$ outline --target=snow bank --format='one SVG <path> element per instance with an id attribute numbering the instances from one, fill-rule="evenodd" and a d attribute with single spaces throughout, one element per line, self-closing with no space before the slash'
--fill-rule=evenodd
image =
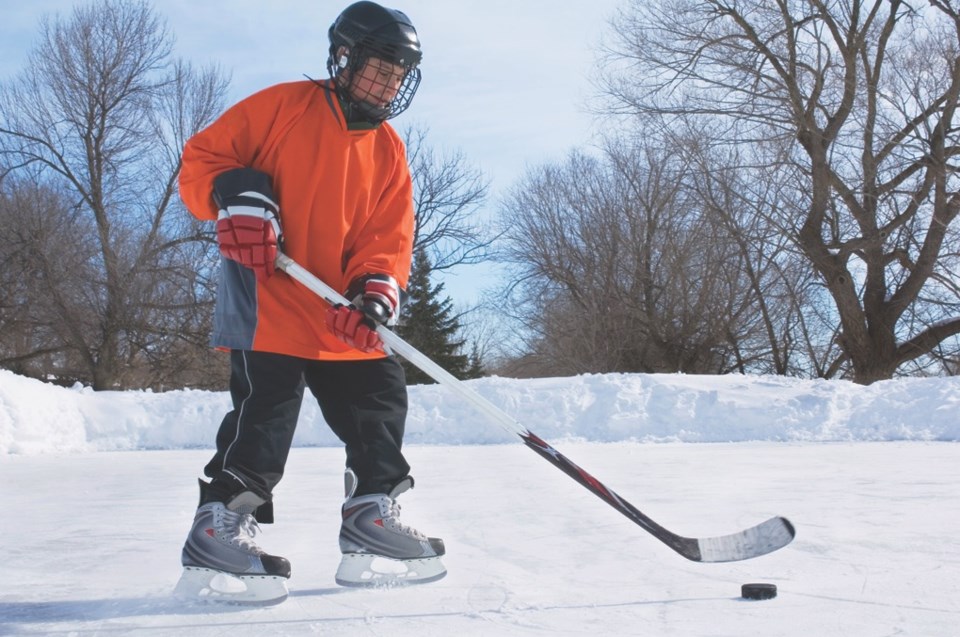
<path id="1" fill-rule="evenodd" d="M 606 374 L 559 378 L 519 380 L 494 377 L 468 381 L 469 386 L 548 441 L 575 440 L 604 442 L 861 441 L 903 440 L 950 441 L 960 440 L 960 378 L 898 379 L 865 387 L 843 381 L 808 380 L 769 376 L 714 376 Z M 61 388 L 0 370 L 0 454 L 30 454 L 147 449 L 210 448 L 219 421 L 230 406 L 228 393 L 190 390 L 155 393 L 146 391 L 96 392 L 84 387 Z M 433 385 L 411 387 L 406 442 L 431 445 L 492 444 L 517 441 L 515 436 L 498 427 L 444 387 Z M 336 446 L 340 444 L 326 426 L 314 401 L 306 397 L 294 446 Z"/>

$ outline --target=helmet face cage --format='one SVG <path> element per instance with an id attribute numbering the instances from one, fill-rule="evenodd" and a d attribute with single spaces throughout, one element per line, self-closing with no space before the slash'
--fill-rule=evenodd
<path id="1" fill-rule="evenodd" d="M 365 118 L 375 122 L 383 121 L 397 116 L 409 107 L 420 83 L 421 77 L 420 69 L 414 64 L 406 65 L 398 64 L 389 53 L 377 51 L 361 45 L 353 47 L 345 56 L 338 57 L 337 64 L 331 69 L 331 75 L 335 80 L 341 96 L 360 112 Z M 404 69 L 404 75 L 398 87 L 389 86 L 380 79 L 379 71 L 384 64 L 389 67 L 388 71 L 394 71 L 398 65 Z M 373 77 L 369 78 L 370 88 L 357 95 L 356 85 L 368 63 L 373 64 Z M 396 92 L 388 102 L 381 102 L 376 97 L 395 88 Z"/>
<path id="2" fill-rule="evenodd" d="M 420 43 L 415 30 L 406 15 L 399 11 L 387 9 L 373 2 L 357 2 L 344 11 L 329 29 L 330 52 L 327 65 L 341 98 L 368 120 L 375 123 L 395 117 L 408 108 L 420 83 L 421 76 L 418 67 L 421 57 Z M 398 66 L 404 73 L 397 85 Z M 384 83 L 384 77 L 390 78 L 391 87 Z M 389 69 L 382 68 L 384 63 L 391 65 Z M 378 71 L 389 71 L 382 75 Z"/>

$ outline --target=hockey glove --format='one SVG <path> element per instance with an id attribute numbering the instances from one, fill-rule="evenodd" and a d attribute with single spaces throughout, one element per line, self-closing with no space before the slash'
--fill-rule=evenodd
<path id="1" fill-rule="evenodd" d="M 396 280 L 387 275 L 377 274 L 363 276 L 353 282 L 347 292 L 347 297 L 354 299 L 350 305 L 337 305 L 330 308 L 326 316 L 326 324 L 333 334 L 349 345 L 367 353 L 383 349 L 382 340 L 376 330 L 379 325 L 395 325 L 400 303 L 400 291 Z"/>
<path id="2" fill-rule="evenodd" d="M 265 281 L 274 273 L 277 254 L 282 241 L 282 233 L 279 221 L 279 209 L 272 191 L 269 178 L 265 173 L 249 168 L 239 168 L 220 174 L 214 181 L 214 198 L 220 209 L 216 229 L 221 252 L 225 257 L 253 270 L 258 281 Z"/>

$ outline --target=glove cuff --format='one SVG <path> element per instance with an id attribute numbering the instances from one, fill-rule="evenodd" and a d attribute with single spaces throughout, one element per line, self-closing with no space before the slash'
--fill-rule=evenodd
<path id="1" fill-rule="evenodd" d="M 353 305 L 361 309 L 372 319 L 389 327 L 396 324 L 401 304 L 402 293 L 396 280 L 392 276 L 384 274 L 367 274 L 355 279 L 348 288 L 346 296 L 352 301 Z"/>
<path id="2" fill-rule="evenodd" d="M 279 219 L 279 208 L 271 186 L 270 177 L 266 173 L 250 168 L 238 168 L 219 174 L 214 180 L 213 198 L 220 208 L 219 220 L 245 215 L 260 218 L 272 226 L 276 242 L 282 249 L 283 235 Z"/>
<path id="3" fill-rule="evenodd" d="M 221 209 L 240 203 L 237 199 L 241 197 L 252 199 L 246 204 L 255 203 L 268 208 L 276 215 L 279 210 L 272 187 L 270 177 L 266 173 L 250 168 L 238 168 L 223 172 L 214 179 L 213 186 L 213 196 L 216 203 Z"/>

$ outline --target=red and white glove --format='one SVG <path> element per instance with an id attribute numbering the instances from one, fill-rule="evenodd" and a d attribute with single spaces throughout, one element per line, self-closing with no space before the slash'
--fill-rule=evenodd
<path id="1" fill-rule="evenodd" d="M 383 349 L 383 342 L 376 329 L 380 325 L 395 325 L 400 303 L 400 291 L 396 280 L 387 275 L 377 274 L 361 277 L 351 284 L 346 297 L 354 299 L 350 305 L 337 305 L 329 308 L 326 317 L 327 326 L 335 336 L 352 347 L 368 353 Z"/>
<path id="2" fill-rule="evenodd" d="M 266 281 L 275 271 L 275 262 L 282 239 L 282 233 L 279 221 L 279 208 L 274 199 L 268 176 L 253 169 L 244 168 L 228 171 L 218 176 L 214 182 L 214 197 L 220 208 L 216 229 L 221 253 L 227 258 L 253 270 L 258 281 Z"/>

